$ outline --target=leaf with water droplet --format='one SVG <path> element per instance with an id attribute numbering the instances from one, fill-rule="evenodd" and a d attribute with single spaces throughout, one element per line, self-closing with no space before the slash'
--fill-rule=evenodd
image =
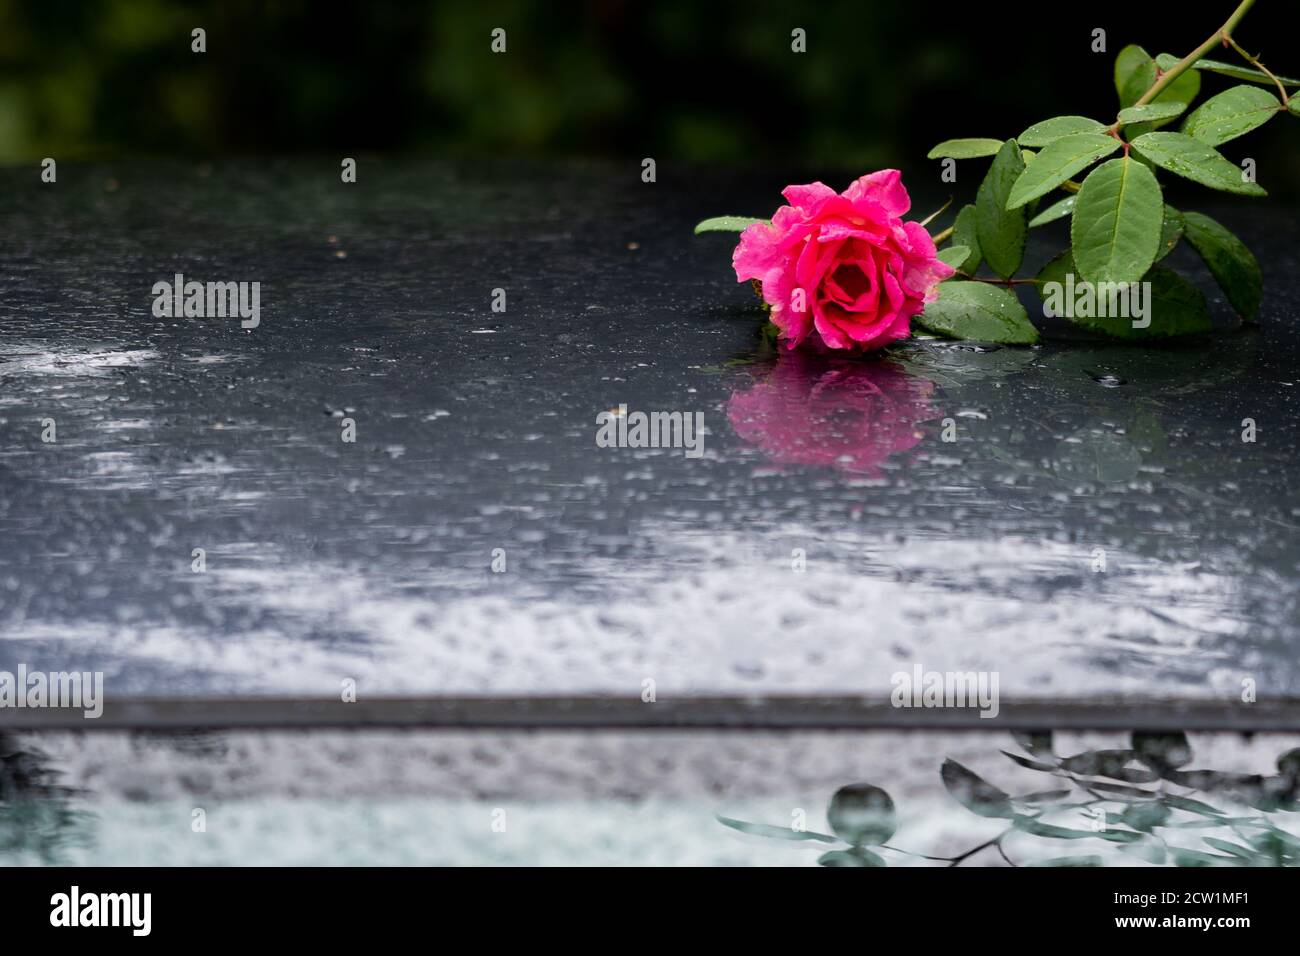
<path id="1" fill-rule="evenodd" d="M 1212 329 L 1212 321 L 1204 297 L 1197 288 L 1172 270 L 1155 265 L 1142 277 L 1140 289 L 1129 288 L 1127 304 L 1119 288 L 1113 298 L 1105 289 L 1106 315 L 1079 315 L 1082 310 L 1063 300 L 1069 289 L 1066 277 L 1079 272 L 1068 249 L 1048 262 L 1038 275 L 1037 290 L 1044 303 L 1044 315 L 1064 314 L 1071 322 L 1094 331 L 1125 339 L 1159 338 L 1207 332 Z M 1135 327 L 1133 321 L 1145 322 L 1134 305 L 1134 293 L 1141 297 L 1138 301 L 1146 312 L 1147 325 Z M 1102 297 L 1094 288 L 1092 312 L 1102 311 L 1098 305 Z M 1059 304 L 1066 307 L 1059 310 L 1050 307 Z M 1076 296 L 1082 294 L 1076 286 Z"/>
<path id="2" fill-rule="evenodd" d="M 932 148 L 927 155 L 928 159 L 946 158 L 963 159 L 978 158 L 996 155 L 1002 146 L 1002 141 L 996 139 L 982 138 L 960 138 L 945 141 Z"/>
<path id="3" fill-rule="evenodd" d="M 1117 118 L 1122 124 L 1134 124 L 1145 121 L 1167 120 L 1176 117 L 1185 111 L 1187 104 L 1182 102 L 1172 102 L 1164 103 L 1155 102 L 1137 106 L 1127 107 L 1119 112 Z"/>
<path id="4" fill-rule="evenodd" d="M 1151 132 L 1138 137 L 1131 144 L 1133 150 L 1159 167 L 1212 188 L 1243 195 L 1262 196 L 1268 194 L 1259 184 L 1245 180 L 1243 170 L 1232 163 L 1208 145 L 1181 133 L 1167 132 Z"/>
<path id="5" fill-rule="evenodd" d="M 938 251 L 936 257 L 941 261 L 955 269 L 960 269 L 960 265 L 968 259 L 971 251 L 967 246 L 956 245 L 950 246 Z"/>
<path id="6" fill-rule="evenodd" d="M 1246 321 L 1252 321 L 1257 315 L 1262 294 L 1262 275 L 1257 260 L 1246 245 L 1231 232 L 1214 220 L 1197 212 L 1186 212 L 1184 216 L 1186 234 L 1189 242 L 1199 253 L 1235 311 Z"/>
<path id="7" fill-rule="evenodd" d="M 1015 140 L 1008 140 L 1001 146 L 977 192 L 976 203 L 978 240 L 983 257 L 993 271 L 1003 278 L 1010 278 L 1023 262 L 1027 230 L 1027 213 L 1023 208 L 1007 209 L 1007 201 L 1014 185 L 1026 168 L 1020 149 Z"/>
<path id="8" fill-rule="evenodd" d="M 1142 280 L 1150 283 L 1150 298 L 1151 326 L 1143 331 L 1154 337 L 1173 336 L 1209 332 L 1212 328 L 1210 313 L 1204 297 L 1198 289 L 1179 274 L 1163 266 L 1154 266 Z"/>
<path id="9" fill-rule="evenodd" d="M 1194 100 L 1200 90 L 1201 78 L 1197 72 L 1187 70 L 1150 102 L 1154 104 L 1178 103 L 1185 108 Z M 1127 135 L 1131 138 L 1167 125 L 1174 117 L 1168 116 L 1163 118 L 1136 123 L 1127 128 Z M 1155 65 L 1159 71 L 1168 72 L 1179 62 L 1177 58 L 1165 52 L 1155 57 Z"/>
<path id="10" fill-rule="evenodd" d="M 1151 170 L 1126 156 L 1108 161 L 1097 168 L 1083 181 L 1072 216 L 1071 237 L 1074 260 L 1083 279 L 1095 283 L 1128 283 L 1138 281 L 1152 265 L 1159 250 L 1163 204 L 1160 186 Z"/>
<path id="11" fill-rule="evenodd" d="M 1014 818 L 1016 814 L 1009 795 L 991 784 L 959 763 L 950 758 L 945 760 L 941 768 L 941 778 L 946 788 L 953 797 L 973 812 L 981 816 L 999 818 Z"/>
<path id="12" fill-rule="evenodd" d="M 1181 214 L 1171 206 L 1166 204 L 1163 210 L 1163 215 L 1159 247 L 1155 260 L 1157 263 L 1169 254 L 1174 249 L 1184 233 L 1184 226 Z"/>
<path id="13" fill-rule="evenodd" d="M 1281 110 L 1280 102 L 1277 96 L 1259 86 L 1239 85 L 1216 95 L 1203 103 L 1185 119 L 1180 132 L 1211 146 L 1217 146 L 1241 136 L 1263 125 Z"/>
<path id="14" fill-rule="evenodd" d="M 1117 55 L 1114 67 L 1114 82 L 1120 100 L 1121 108 L 1129 107 L 1137 101 L 1155 81 L 1156 69 L 1154 60 L 1141 46 L 1131 44 L 1124 47 Z"/>
<path id="15" fill-rule="evenodd" d="M 694 227 L 694 234 L 698 235 L 705 232 L 721 231 L 726 232 L 742 232 L 751 225 L 758 223 L 766 223 L 770 221 L 764 219 L 736 216 L 720 216 L 703 220 Z"/>
<path id="16" fill-rule="evenodd" d="M 972 281 L 948 281 L 939 286 L 938 299 L 926 306 L 924 312 L 913 319 L 916 324 L 930 332 L 952 338 L 1007 344 L 1032 344 L 1038 340 L 1038 334 L 1015 295 L 1005 289 L 984 282 Z"/>
<path id="17" fill-rule="evenodd" d="M 1015 209 L 1049 192 L 1101 158 L 1121 148 L 1122 144 L 1116 137 L 1098 133 L 1078 133 L 1056 139 L 1041 152 L 1016 180 L 1007 199 L 1007 209 Z"/>
<path id="18" fill-rule="evenodd" d="M 1065 136 L 1081 133 L 1103 133 L 1106 128 L 1104 123 L 1082 116 L 1069 115 L 1056 117 L 1036 123 L 1016 137 L 1018 142 L 1024 147 L 1039 149 L 1047 146 L 1052 142 Z"/>
<path id="19" fill-rule="evenodd" d="M 1195 69 L 1214 73 L 1266 86 L 1275 86 L 1273 78 L 1258 70 L 1245 67 L 1212 59 L 1202 58 L 1192 65 Z M 1278 80 L 1286 86 L 1300 86 L 1300 79 L 1275 75 Z"/>
<path id="20" fill-rule="evenodd" d="M 1040 212 L 1031 219 L 1028 224 L 1030 228 L 1035 228 L 1057 220 L 1071 214 L 1078 198 L 1076 193 L 1062 199 Z"/>

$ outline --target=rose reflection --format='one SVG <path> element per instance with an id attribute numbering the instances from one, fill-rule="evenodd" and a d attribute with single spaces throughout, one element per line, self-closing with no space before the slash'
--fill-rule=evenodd
<path id="1" fill-rule="evenodd" d="M 775 464 L 822 465 L 878 478 L 880 464 L 893 455 L 915 447 L 924 436 L 919 424 L 938 417 L 938 410 L 930 403 L 935 383 L 911 375 L 895 362 L 884 360 L 835 358 L 820 354 L 782 350 L 774 364 L 754 368 L 758 382 L 748 390 L 734 392 L 726 404 L 730 424 L 741 439 L 761 449 Z"/>

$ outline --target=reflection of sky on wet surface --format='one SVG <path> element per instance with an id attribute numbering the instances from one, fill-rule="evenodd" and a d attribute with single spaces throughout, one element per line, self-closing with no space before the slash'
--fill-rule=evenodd
<path id="1" fill-rule="evenodd" d="M 414 201 L 318 199 L 311 187 L 243 176 L 264 205 L 224 204 L 174 171 L 163 187 L 193 196 L 185 214 L 144 204 L 130 184 L 99 202 L 102 263 L 39 231 L 20 252 L 0 307 L 0 667 L 103 669 L 116 693 L 291 691 L 335 695 L 340 677 L 357 677 L 368 692 L 638 692 L 646 676 L 666 692 L 854 691 L 884 697 L 899 666 L 1000 671 L 1004 695 L 1233 695 L 1246 675 L 1272 694 L 1300 694 L 1290 639 L 1297 618 L 1296 361 L 1279 313 L 1265 313 L 1262 330 L 1218 338 L 1211 346 L 1136 350 L 1053 343 L 1031 351 L 914 343 L 882 363 L 768 355 L 752 334 L 759 316 L 727 275 L 725 242 L 682 239 L 699 198 L 648 207 L 634 188 L 559 176 L 549 200 L 466 176 L 407 170 L 395 174 Z M 251 335 L 230 321 L 152 319 L 148 291 L 156 276 L 180 269 L 195 277 L 262 281 L 263 325 Z M 633 409 L 703 411 L 706 454 L 595 447 L 595 414 L 622 402 Z M 575 224 L 564 216 L 564 199 L 587 188 L 607 215 Z M 277 219 L 276 189 L 315 212 Z M 511 290 L 507 314 L 487 309 L 494 286 Z M 40 418 L 56 418 L 59 442 L 42 445 Z M 448 226 L 449 183 L 468 212 Z M 357 444 L 338 440 L 343 415 L 357 420 Z M 1240 442 L 1242 418 L 1258 420 L 1259 442 Z M 207 549 L 207 574 L 190 573 L 194 547 Z M 506 549 L 508 573 L 490 572 L 492 549 Z M 484 250 L 505 245 L 486 276 Z M 26 215 L 56 199 L 20 200 Z M 955 422 L 956 442 L 942 441 L 943 419 Z M 795 548 L 806 554 L 806 572 L 791 570 Z M 185 231 L 195 219 L 231 227 Z"/>
<path id="2" fill-rule="evenodd" d="M 1055 734 L 1050 748 L 1058 757 L 1034 759 L 1066 762 L 1079 781 L 1012 762 L 1024 749 L 1004 731 L 949 734 L 932 732 L 692 733 L 640 732 L 440 732 L 326 731 L 167 735 L 66 733 L 0 736 L 0 778 L 10 799 L 42 797 L 19 814 L 0 803 L 0 862 L 118 865 L 441 864 L 472 865 L 813 865 L 821 853 L 845 844 L 789 840 L 798 813 L 809 832 L 831 835 L 830 796 L 846 785 L 869 782 L 887 790 L 894 807 L 889 849 L 872 848 L 890 866 L 947 865 L 915 854 L 953 858 L 1005 832 L 1001 853 L 990 846 L 963 861 L 966 866 L 1022 865 L 1070 856 L 1123 867 L 1175 862 L 1179 853 L 1201 854 L 1198 863 L 1272 865 L 1300 861 L 1295 813 L 1249 789 L 1255 780 L 1276 781 L 1298 742 L 1294 735 L 1190 734 L 1187 767 L 1157 785 L 1139 760 L 1123 759 L 1123 791 L 1095 800 L 1084 788 L 1115 777 L 1080 774 L 1081 754 L 1119 755 L 1132 742 L 1128 734 Z M 944 762 L 953 761 L 1013 797 L 1020 820 L 974 814 L 942 781 Z M 785 828 L 786 839 L 735 831 L 719 823 L 717 816 Z M 194 807 L 207 808 L 207 830 L 200 839 L 189 831 Z M 489 832 L 488 823 L 500 809 L 508 815 L 505 832 Z"/>

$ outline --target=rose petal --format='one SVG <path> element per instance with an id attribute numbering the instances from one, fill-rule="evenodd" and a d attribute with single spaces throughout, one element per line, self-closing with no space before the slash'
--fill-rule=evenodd
<path id="1" fill-rule="evenodd" d="M 901 172 L 895 169 L 886 169 L 863 176 L 857 180 L 846 189 L 844 195 L 856 204 L 859 200 L 868 199 L 879 203 L 890 216 L 900 217 L 910 209 L 910 198 L 901 181 Z"/>

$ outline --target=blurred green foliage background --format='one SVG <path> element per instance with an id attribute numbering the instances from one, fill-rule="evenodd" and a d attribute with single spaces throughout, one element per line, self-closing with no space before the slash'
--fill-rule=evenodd
<path id="1" fill-rule="evenodd" d="M 508 0 L 468 2 L 322 4 L 305 0 L 168 3 L 161 0 L 0 0 L 0 163 L 28 163 L 46 156 L 75 159 L 379 150 L 422 152 L 661 157 L 687 162 L 865 169 L 918 163 L 939 139 L 962 135 L 1009 136 L 1046 116 L 1076 112 L 1108 119 L 1116 110 L 1111 70 L 1115 52 L 1128 41 L 1182 55 L 1213 31 L 1235 4 L 1229 0 L 1173 9 L 1168 4 L 1101 2 L 1067 9 L 1027 3 L 986 6 L 827 0 L 817 3 L 590 0 L 573 3 Z M 1270 189 L 1297 194 L 1300 120 L 1284 117 L 1224 151 L 1234 160 L 1251 154 Z M 1237 36 L 1279 72 L 1300 73 L 1300 52 L 1286 27 L 1295 1 L 1260 0 Z M 207 31 L 207 53 L 190 52 L 190 30 L 199 25 Z M 507 29 L 508 53 L 490 52 L 491 29 Z M 808 53 L 791 52 L 791 29 L 806 29 Z M 1107 29 L 1107 53 L 1091 52 L 1092 29 Z M 1216 92 L 1232 81 L 1207 77 L 1205 91 Z"/>

